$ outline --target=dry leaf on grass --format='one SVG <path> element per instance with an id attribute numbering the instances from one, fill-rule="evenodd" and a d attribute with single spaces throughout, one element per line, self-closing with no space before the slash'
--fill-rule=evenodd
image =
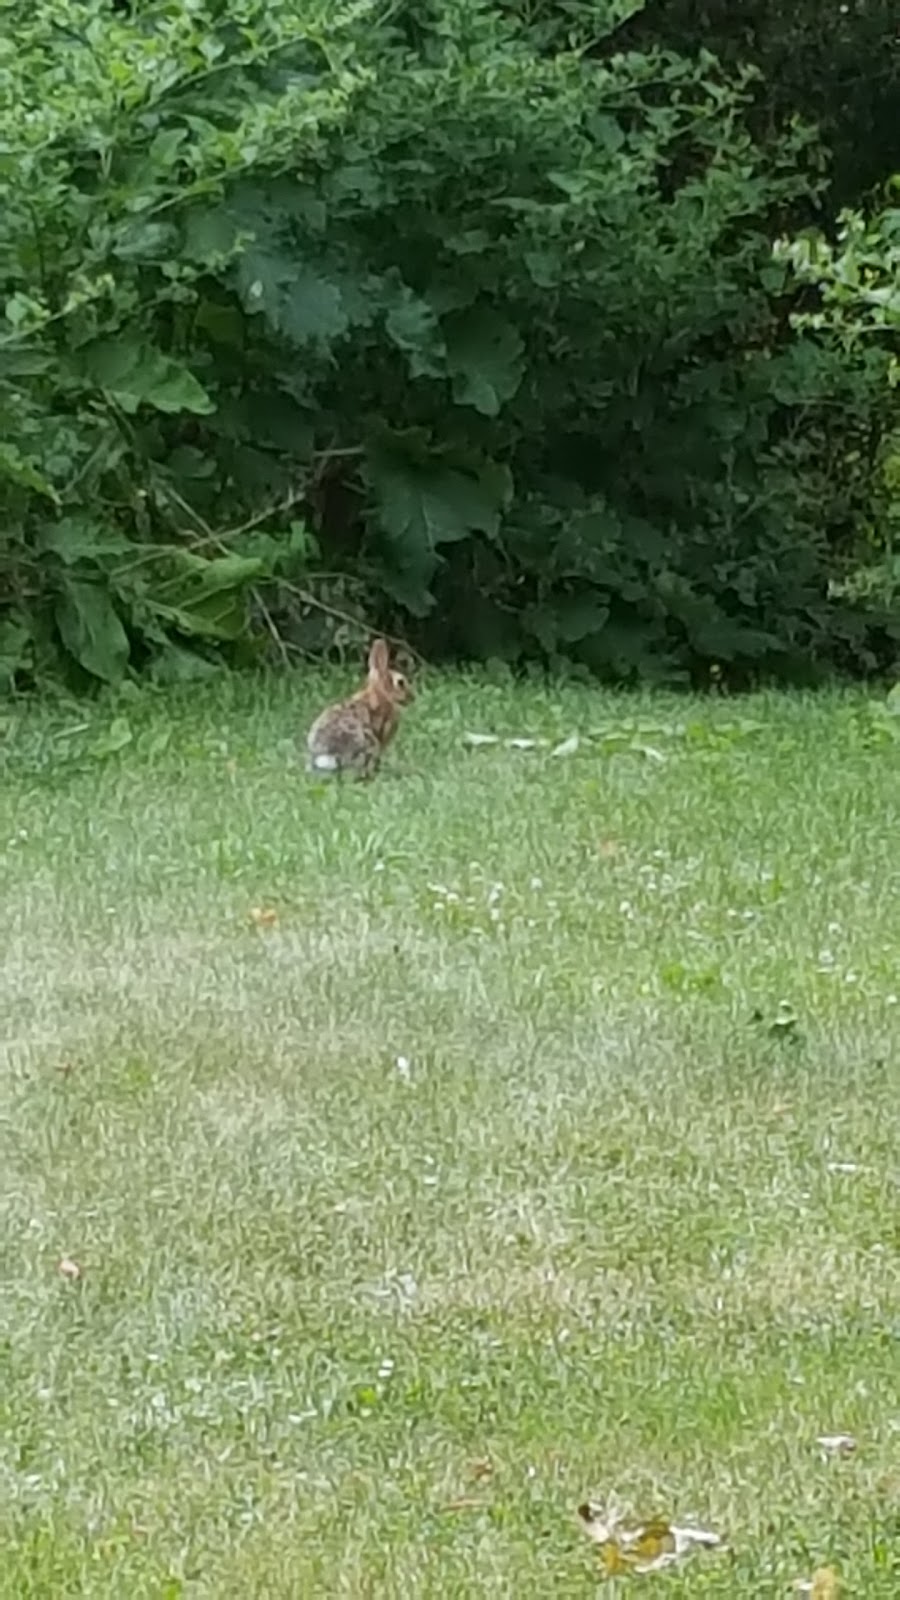
<path id="1" fill-rule="evenodd" d="M 494 1469 L 493 1462 L 487 1457 L 476 1459 L 472 1462 L 469 1470 L 472 1477 L 477 1481 L 482 1481 L 489 1478 L 493 1475 Z"/>
<path id="2" fill-rule="evenodd" d="M 678 1526 L 663 1517 L 628 1528 L 617 1511 L 604 1510 L 587 1503 L 577 1508 L 583 1530 L 597 1546 L 606 1577 L 627 1573 L 643 1575 L 662 1570 L 679 1562 L 699 1548 L 718 1549 L 723 1542 L 717 1534 L 700 1528 Z"/>
<path id="3" fill-rule="evenodd" d="M 580 738 L 577 733 L 573 733 L 554 748 L 551 752 L 552 757 L 559 757 L 568 756 L 577 752 L 580 746 Z"/>
<path id="4" fill-rule="evenodd" d="M 271 927 L 276 925 L 278 920 L 278 912 L 272 908 L 256 906 L 249 911 L 249 920 L 255 927 Z"/>
<path id="5" fill-rule="evenodd" d="M 499 735 L 474 732 L 466 732 L 463 737 L 463 743 L 470 748 L 478 748 L 496 746 L 502 743 L 506 748 L 521 750 L 533 750 L 546 745 L 547 740 L 530 737 L 508 737 L 501 740 Z"/>
<path id="6" fill-rule="evenodd" d="M 820 1567 L 809 1580 L 798 1579 L 793 1586 L 794 1593 L 810 1596 L 812 1600 L 838 1600 L 841 1590 L 840 1581 L 835 1570 L 830 1567 Z"/>
<path id="7" fill-rule="evenodd" d="M 836 1433 L 817 1436 L 817 1443 L 825 1454 L 833 1455 L 848 1456 L 854 1453 L 857 1447 L 857 1442 L 854 1436 L 844 1433 Z"/>
<path id="8" fill-rule="evenodd" d="M 63 1257 L 58 1263 L 57 1269 L 60 1275 L 68 1281 L 73 1282 L 80 1280 L 82 1274 L 82 1270 L 78 1263 L 69 1257 Z"/>
<path id="9" fill-rule="evenodd" d="M 527 750 L 546 748 L 548 739 L 529 737 L 510 737 L 502 738 L 498 735 L 468 731 L 463 736 L 463 743 L 470 748 L 488 747 L 502 744 L 508 748 Z M 604 749 L 608 752 L 611 748 L 622 749 L 644 756 L 648 760 L 661 764 L 666 762 L 667 756 L 654 746 L 631 738 L 626 734 L 613 736 L 590 734 L 589 738 L 600 738 Z M 581 745 L 581 736 L 574 732 L 551 749 L 551 755 L 557 757 L 569 756 L 577 752 Z"/>

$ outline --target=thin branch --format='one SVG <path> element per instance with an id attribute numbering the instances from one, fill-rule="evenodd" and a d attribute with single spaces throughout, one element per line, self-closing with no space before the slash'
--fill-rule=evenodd
<path id="1" fill-rule="evenodd" d="M 260 591 L 254 587 L 252 591 L 254 602 L 258 607 L 275 646 L 281 658 L 283 666 L 290 667 L 290 658 L 287 645 L 280 632 Z"/>
<path id="2" fill-rule="evenodd" d="M 289 492 L 281 502 L 272 504 L 249 517 L 240 525 L 224 530 L 213 536 L 220 544 L 225 545 L 260 526 L 277 514 L 286 514 L 305 498 L 305 489 L 298 489 Z"/>

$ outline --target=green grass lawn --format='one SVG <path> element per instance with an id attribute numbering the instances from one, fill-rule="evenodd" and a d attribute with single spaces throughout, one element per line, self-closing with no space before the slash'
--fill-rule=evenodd
<path id="1" fill-rule="evenodd" d="M 612 1581 L 604 1593 L 774 1597 L 824 1564 L 840 1572 L 846 1596 L 897 1597 L 900 1582 L 900 749 L 875 701 L 856 695 L 684 701 L 434 676 L 424 684 L 380 779 L 369 786 L 310 781 L 299 749 L 324 680 L 236 681 L 94 709 L 7 717 L 0 770 L 0 1596 L 145 1598 L 591 1596 L 601 1567 L 575 1516 L 586 1497 L 715 1529 L 728 1545 L 662 1575 Z M 467 730 L 558 740 L 602 731 L 571 754 L 463 744 Z M 854 1454 L 824 1458 L 817 1435 L 853 1434 Z"/>

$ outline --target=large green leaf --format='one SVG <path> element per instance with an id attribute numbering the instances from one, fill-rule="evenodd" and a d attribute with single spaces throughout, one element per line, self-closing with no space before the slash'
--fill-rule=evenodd
<path id="1" fill-rule="evenodd" d="M 90 674 L 108 683 L 115 683 L 121 680 L 128 662 L 129 640 L 108 591 L 104 586 L 87 581 L 67 578 L 55 602 L 55 619 L 64 645 L 74 659 Z"/>
<path id="2" fill-rule="evenodd" d="M 120 260 L 142 262 L 170 262 L 177 253 L 179 238 L 177 229 L 173 223 L 137 218 L 130 219 L 116 231 L 111 250 Z"/>
<path id="3" fill-rule="evenodd" d="M 105 565 L 134 555 L 135 548 L 115 529 L 111 530 L 88 516 L 70 516 L 44 524 L 37 533 L 37 547 L 42 552 L 53 553 L 67 568 L 82 562 Z"/>
<path id="4" fill-rule="evenodd" d="M 182 220 L 183 233 L 181 250 L 182 256 L 205 266 L 216 267 L 230 260 L 240 249 L 241 234 L 238 220 L 218 204 L 211 207 L 201 206 L 187 213 Z"/>
<path id="5" fill-rule="evenodd" d="M 421 376 L 442 376 L 446 371 L 446 347 L 437 316 L 431 305 L 404 286 L 386 317 L 385 326 L 389 339 L 406 355 L 410 374 L 414 378 Z"/>
<path id="6" fill-rule="evenodd" d="M 236 272 L 238 287 L 245 310 L 250 314 L 262 314 L 273 329 L 297 345 L 313 343 L 326 347 L 345 334 L 350 326 L 350 319 L 339 286 L 314 268 L 298 262 L 295 256 L 286 255 L 275 246 L 255 244 L 244 253 L 238 262 Z"/>
<path id="7" fill-rule="evenodd" d="M 178 567 L 186 583 L 198 594 L 209 595 L 243 587 L 264 575 L 265 567 L 262 559 L 238 554 L 228 554 L 208 559 L 188 551 L 179 551 L 176 558 Z"/>
<path id="8" fill-rule="evenodd" d="M 524 370 L 524 345 L 519 333 L 510 323 L 489 309 L 476 307 L 446 320 L 447 366 L 452 378 L 453 397 L 458 403 L 472 406 L 483 415 L 491 417 L 498 415 L 503 404 L 517 392 Z"/>
<path id="9" fill-rule="evenodd" d="M 227 590 L 220 593 L 188 597 L 180 605 L 154 601 L 153 609 L 161 621 L 185 636 L 218 641 L 235 641 L 241 637 L 247 627 L 247 614 L 244 596 L 239 591 Z"/>
<path id="10" fill-rule="evenodd" d="M 389 445 L 370 450 L 368 461 L 369 478 L 375 497 L 379 524 L 386 537 L 389 556 L 396 580 L 402 580 L 403 602 L 412 610 L 426 611 L 430 606 L 429 585 L 439 562 L 439 546 L 464 540 L 476 531 L 493 538 L 498 531 L 501 512 L 509 494 L 509 475 L 489 462 L 477 473 L 463 471 L 432 458 L 424 461 L 406 456 Z"/>
<path id="11" fill-rule="evenodd" d="M 592 588 L 586 588 L 582 594 L 551 596 L 541 603 L 527 608 L 522 614 L 522 624 L 524 629 L 538 639 L 543 649 L 552 654 L 561 646 L 577 643 L 600 632 L 608 622 L 609 606 L 602 595 Z"/>
<path id="12" fill-rule="evenodd" d="M 185 366 L 151 345 L 123 334 L 119 337 L 97 340 L 79 352 L 77 363 L 79 376 L 109 394 L 127 414 L 134 414 L 143 403 L 165 413 L 210 414 L 216 407 L 201 384 Z"/>
<path id="13" fill-rule="evenodd" d="M 0 381 L 36 375 L 49 371 L 53 364 L 53 357 L 50 351 L 15 343 L 4 343 L 0 340 Z"/>
<path id="14" fill-rule="evenodd" d="M 245 594 L 249 584 L 266 573 L 266 563 L 260 558 L 231 554 L 208 559 L 188 551 L 169 551 L 170 574 L 156 582 L 150 596 L 150 604 L 160 619 L 186 635 L 219 640 L 236 640 L 245 631 L 247 619 Z"/>
<path id="15" fill-rule="evenodd" d="M 581 594 L 561 597 L 554 608 L 557 637 L 561 642 L 576 643 L 602 629 L 609 616 L 609 606 L 604 596 L 593 590 L 586 590 Z"/>
<path id="16" fill-rule="evenodd" d="M 33 492 L 58 503 L 58 497 L 53 487 L 30 459 L 21 452 L 16 445 L 8 441 L 0 440 L 0 478 L 4 478 L 20 487 Z"/>
<path id="17" fill-rule="evenodd" d="M 295 344 L 316 343 L 326 347 L 346 333 L 349 327 L 349 318 L 344 307 L 340 289 L 313 270 L 306 269 L 295 273 L 289 286 L 283 289 L 276 307 L 275 326 Z"/>

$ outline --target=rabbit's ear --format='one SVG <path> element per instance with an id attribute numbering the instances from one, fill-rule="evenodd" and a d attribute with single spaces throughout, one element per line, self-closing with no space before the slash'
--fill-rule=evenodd
<path id="1" fill-rule="evenodd" d="M 387 677 L 389 670 L 389 652 L 387 642 L 382 638 L 378 638 L 373 641 L 370 649 L 368 661 L 369 671 L 372 676 L 379 678 Z"/>

